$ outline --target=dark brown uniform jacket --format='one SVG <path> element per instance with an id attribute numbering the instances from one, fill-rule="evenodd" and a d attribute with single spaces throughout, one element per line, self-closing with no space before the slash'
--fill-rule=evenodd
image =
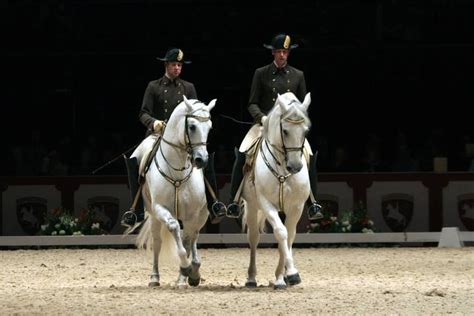
<path id="1" fill-rule="evenodd" d="M 271 110 L 275 103 L 278 94 L 283 94 L 287 92 L 293 92 L 298 99 L 302 102 L 306 94 L 306 85 L 303 71 L 297 69 L 287 64 L 284 68 L 280 69 L 277 68 L 274 62 L 266 66 L 259 68 L 255 71 L 251 87 L 248 109 L 250 113 L 256 122 L 260 122 L 262 116 L 266 115 Z"/>
<path id="2" fill-rule="evenodd" d="M 144 94 L 142 105 L 139 115 L 140 122 L 146 126 L 150 133 L 153 129 L 153 124 L 156 119 L 163 120 L 168 120 L 175 107 L 181 102 L 183 101 L 183 94 L 189 99 L 197 99 L 197 94 L 193 84 L 177 77 L 173 82 L 168 77 L 164 76 L 159 79 L 149 82 Z"/>

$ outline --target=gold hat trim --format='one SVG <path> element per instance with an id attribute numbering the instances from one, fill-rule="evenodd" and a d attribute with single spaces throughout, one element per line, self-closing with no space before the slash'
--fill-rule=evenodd
<path id="1" fill-rule="evenodd" d="M 286 34 L 283 46 L 286 50 L 287 49 L 290 47 L 291 40 L 289 36 L 287 35 Z"/>

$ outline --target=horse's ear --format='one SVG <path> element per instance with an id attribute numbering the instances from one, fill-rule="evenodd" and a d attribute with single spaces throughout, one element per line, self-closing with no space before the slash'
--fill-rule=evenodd
<path id="1" fill-rule="evenodd" d="M 303 102 L 301 106 L 306 112 L 311 102 L 311 97 L 310 92 L 308 92 L 305 97 L 304 101 Z"/>
<path id="2" fill-rule="evenodd" d="M 189 112 L 192 111 L 192 105 L 189 101 L 185 95 L 183 95 L 183 101 L 185 104 L 187 108 L 187 109 Z"/>
<path id="3" fill-rule="evenodd" d="M 276 102 L 278 103 L 282 110 L 282 113 L 284 113 L 288 111 L 288 107 L 286 103 L 285 102 L 284 97 L 281 96 L 283 95 L 278 94 L 277 96 L 277 100 Z"/>
<path id="4" fill-rule="evenodd" d="M 217 99 L 214 99 L 210 101 L 207 107 L 208 107 L 208 110 L 211 111 L 214 107 L 216 103 Z"/>

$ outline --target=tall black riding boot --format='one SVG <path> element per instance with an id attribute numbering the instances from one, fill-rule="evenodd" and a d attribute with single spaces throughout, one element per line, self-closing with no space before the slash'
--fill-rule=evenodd
<path id="1" fill-rule="evenodd" d="M 126 227 L 130 228 L 135 226 L 135 229 L 144 219 L 144 213 L 143 200 L 141 194 L 140 194 L 137 202 L 135 208 L 131 208 L 123 214 L 121 224 Z M 125 158 L 125 162 L 127 169 L 127 171 L 132 204 L 134 200 L 140 185 L 138 180 L 139 176 L 139 169 L 138 165 L 137 158 Z"/>
<path id="2" fill-rule="evenodd" d="M 212 224 L 216 224 L 220 222 L 224 218 L 226 214 L 226 208 L 225 204 L 219 201 L 217 196 L 218 192 L 217 187 L 216 177 L 214 165 L 214 153 L 210 153 L 208 163 L 204 171 L 204 176 L 210 185 L 215 195 L 214 197 L 206 185 L 206 196 L 209 214 L 210 214 L 210 220 Z"/>
<path id="3" fill-rule="evenodd" d="M 309 173 L 311 192 L 316 200 L 317 186 L 317 170 L 316 166 L 317 156 L 318 152 L 316 151 L 313 156 L 310 156 Z M 308 201 L 308 209 L 307 211 L 309 220 L 314 220 L 323 218 L 322 209 L 321 205 L 314 201 L 310 198 Z"/>
<path id="4" fill-rule="evenodd" d="M 238 150 L 238 148 L 234 148 L 235 159 L 232 172 L 231 182 L 230 197 L 230 202 L 227 208 L 227 217 L 236 218 L 240 217 L 242 211 L 241 208 L 239 198 L 241 197 L 236 197 L 237 192 L 243 179 L 243 168 L 246 159 L 246 155 Z"/>

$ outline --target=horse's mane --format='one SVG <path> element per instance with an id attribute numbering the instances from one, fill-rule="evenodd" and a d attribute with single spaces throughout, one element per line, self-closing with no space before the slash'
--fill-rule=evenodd
<path id="1" fill-rule="evenodd" d="M 268 113 L 268 118 L 272 116 L 280 114 L 282 119 L 286 119 L 297 120 L 304 119 L 304 124 L 310 128 L 311 126 L 311 122 L 306 110 L 305 112 L 301 107 L 297 106 L 302 104 L 292 92 L 288 92 L 280 96 L 282 99 L 286 100 L 289 106 L 289 110 L 285 113 L 281 113 L 281 106 L 277 105 L 279 101 L 276 101 L 273 107 Z M 269 119 L 264 122 L 263 131 L 264 136 L 268 131 L 269 125 Z"/>

